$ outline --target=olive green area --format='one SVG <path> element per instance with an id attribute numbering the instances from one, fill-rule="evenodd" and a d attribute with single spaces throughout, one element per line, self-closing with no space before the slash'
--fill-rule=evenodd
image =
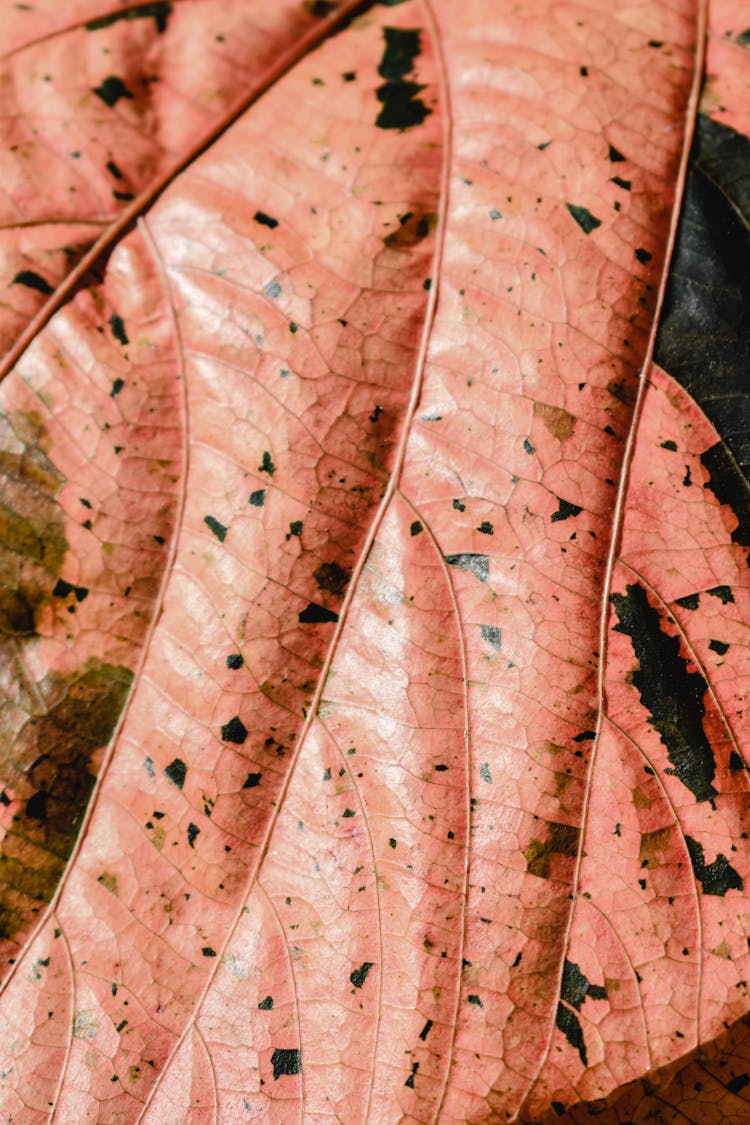
<path id="1" fill-rule="evenodd" d="M 542 878 L 550 878 L 550 873 L 552 856 L 556 854 L 569 857 L 576 857 L 578 849 L 579 832 L 578 828 L 558 823 L 549 823 L 549 835 L 546 840 L 542 841 L 536 838 L 532 839 L 525 851 L 525 857 L 529 873 Z"/>
<path id="2" fill-rule="evenodd" d="M 21 939 L 43 906 L 51 900 L 76 841 L 95 781 L 99 752 L 109 743 L 134 677 L 129 669 L 93 659 L 63 675 L 51 670 L 38 682 L 26 671 L 26 661 L 55 616 L 69 609 L 55 593 L 68 549 L 65 533 L 66 515 L 58 499 L 66 480 L 51 458 L 52 441 L 39 414 L 33 411 L 10 411 L 0 417 L 0 661 L 18 677 L 20 698 L 0 700 L 0 811 L 8 828 L 0 846 L 0 939 Z"/>
<path id="3" fill-rule="evenodd" d="M 0 636 L 22 638 L 35 634 L 41 610 L 50 602 L 55 581 L 59 576 L 67 549 L 64 527 L 64 514 L 56 499 L 66 480 L 48 457 L 50 440 L 39 416 L 33 412 L 14 411 L 0 418 Z"/>
<path id="4" fill-rule="evenodd" d="M 39 905 L 50 902 L 78 836 L 82 820 L 96 780 L 94 754 L 109 743 L 128 694 L 134 676 L 129 669 L 91 659 L 82 671 L 66 680 L 55 675 L 49 692 L 60 700 L 43 715 L 30 719 L 15 739 L 14 760 L 28 762 L 18 781 L 17 792 L 25 794 L 3 841 L 0 857 L 0 937 L 8 939 L 18 936 L 38 912 Z"/>

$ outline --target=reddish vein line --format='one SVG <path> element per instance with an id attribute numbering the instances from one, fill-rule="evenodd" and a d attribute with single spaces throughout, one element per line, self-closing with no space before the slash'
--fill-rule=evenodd
<path id="1" fill-rule="evenodd" d="M 636 400 L 625 446 L 612 519 L 612 528 L 603 580 L 599 626 L 599 662 L 597 678 L 598 709 L 595 738 L 588 767 L 584 793 L 577 855 L 571 890 L 571 904 L 561 946 L 561 954 L 556 997 L 561 995 L 564 963 L 569 949 L 589 814 L 591 789 L 598 745 L 607 708 L 606 684 L 609 601 L 619 550 L 632 462 L 645 395 L 649 382 L 649 373 L 675 245 L 703 77 L 708 21 L 707 16 L 708 0 L 699 0 L 696 22 L 696 41 L 694 74 L 685 114 L 685 131 L 659 288 L 647 347 L 640 373 Z M 556 1023 L 551 1018 L 546 1045 L 534 1074 L 509 1125 L 518 1122 L 550 1054 Z"/>
<path id="2" fill-rule="evenodd" d="M 176 159 L 168 170 L 158 177 L 119 215 L 90 248 L 28 324 L 0 364 L 0 381 L 4 378 L 17 362 L 27 347 L 75 289 L 90 268 L 111 247 L 142 212 L 160 195 L 176 176 L 190 164 L 211 144 L 263 93 L 283 76 L 289 69 L 323 40 L 334 33 L 342 23 L 362 5 L 362 0 L 342 0 L 332 16 L 310 28 L 267 69 L 261 75 L 252 87 L 238 98 L 220 120 L 205 131 L 187 152 Z"/>
<path id="3" fill-rule="evenodd" d="M 450 129 L 447 101 L 443 101 L 444 141 L 438 209 L 440 220 L 432 271 L 433 283 L 430 288 L 424 324 L 415 368 L 416 372 L 394 461 L 393 471 L 353 572 L 329 648 L 284 782 L 271 815 L 260 847 L 256 869 L 249 882 L 245 898 L 251 894 L 268 851 L 275 826 L 286 799 L 294 772 L 309 731 L 317 716 L 324 689 L 366 561 L 392 499 L 399 485 L 412 424 L 421 396 L 426 358 L 437 306 L 441 265 L 444 245 L 450 170 Z M 208 977 L 195 1008 L 195 1013 L 174 1045 L 153 1085 L 136 1124 L 142 1123 L 161 1080 L 193 1023 L 198 1017 L 215 975 L 215 970 Z M 441 92 L 446 95 L 447 82 L 435 24 L 427 0 L 425 0 L 441 73 Z M 230 928 L 217 958 L 217 966 L 223 957 L 233 938 L 241 917 L 241 911 Z"/>

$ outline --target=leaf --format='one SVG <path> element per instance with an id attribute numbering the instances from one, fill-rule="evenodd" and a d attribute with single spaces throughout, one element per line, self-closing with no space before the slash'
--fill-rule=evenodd
<path id="1" fill-rule="evenodd" d="M 712 215 L 700 212 L 715 257 L 708 275 L 692 276 L 694 193 L 709 174 L 735 207 L 745 177 L 742 135 L 728 96 L 701 122 L 664 317 L 659 318 L 702 73 L 703 21 L 698 5 L 525 5 L 490 13 L 482 4 L 267 5 L 178 4 L 75 5 L 65 26 L 13 9 L 11 42 L 40 60 L 23 77 L 37 83 L 51 53 L 77 72 L 68 89 L 88 92 L 65 128 L 86 129 L 97 177 L 111 156 L 100 124 L 112 113 L 127 131 L 135 198 L 101 210 L 72 207 L 53 163 L 54 214 L 20 213 L 25 242 L 7 332 L 13 367 L 3 385 L 2 598 L 4 722 L 0 912 L 3 964 L 0 1106 L 11 1121 L 192 1121 L 295 1120 L 540 1121 L 602 1110 L 619 1121 L 647 1081 L 655 1113 L 672 1087 L 684 1112 L 694 1060 L 724 1043 L 735 1082 L 747 1013 L 746 687 L 750 585 L 740 438 L 684 340 L 712 314 L 687 299 L 695 282 L 721 278 L 719 310 L 741 308 L 735 239 L 712 239 Z M 89 72 L 83 88 L 74 44 L 105 38 L 130 69 Z M 99 225 L 75 264 L 48 255 L 47 225 L 64 236 L 88 221 Z M 730 420 L 747 408 L 728 335 L 714 349 L 736 397 Z M 712 15 L 715 38 L 738 6 L 726 3 Z M 51 128 L 56 100 L 33 110 Z M 135 97 L 152 72 L 157 92 Z"/>

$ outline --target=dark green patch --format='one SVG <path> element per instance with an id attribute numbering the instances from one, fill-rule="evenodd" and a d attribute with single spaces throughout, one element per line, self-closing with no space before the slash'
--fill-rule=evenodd
<path id="1" fill-rule="evenodd" d="M 122 317 L 115 313 L 110 316 L 109 321 L 113 336 L 121 345 L 126 346 L 130 342 L 126 332 L 125 323 Z"/>
<path id="2" fill-rule="evenodd" d="M 680 598 L 675 599 L 675 604 L 683 608 L 693 611 L 697 610 L 699 607 L 700 597 L 699 593 L 693 593 L 695 594 L 686 595 Z"/>
<path id="3" fill-rule="evenodd" d="M 220 523 L 215 517 L 209 515 L 204 518 L 204 522 L 220 542 L 224 542 L 228 531 L 228 527 Z"/>
<path id="4" fill-rule="evenodd" d="M 706 681 L 699 672 L 688 672 L 688 662 L 681 656 L 679 639 L 663 631 L 661 615 L 649 602 L 645 589 L 640 584 L 628 585 L 626 595 L 613 594 L 611 599 L 620 621 L 615 630 L 631 637 L 639 669 L 633 672 L 632 680 L 649 715 L 649 722 L 659 734 L 673 768 L 673 772 L 693 795 L 696 801 L 712 801 L 718 794 L 712 783 L 715 775 L 715 763 L 713 751 L 704 731 Z"/>
<path id="5" fill-rule="evenodd" d="M 49 678 L 49 696 L 57 700 L 43 715 L 30 718 L 16 742 L 15 753 L 21 744 L 28 763 L 15 783 L 22 802 L 3 840 L 0 858 L 0 936 L 7 939 L 18 935 L 38 913 L 40 903 L 50 902 L 75 844 L 96 779 L 96 753 L 109 743 L 133 681 L 131 670 L 90 659 L 83 670 L 65 677 L 53 673 Z M 34 863 L 24 861 L 32 853 Z"/>
<path id="6" fill-rule="evenodd" d="M 709 642 L 709 649 L 721 656 L 725 655 L 730 647 L 727 643 L 714 639 Z"/>
<path id="7" fill-rule="evenodd" d="M 710 865 L 705 864 L 704 848 L 701 844 L 688 836 L 685 837 L 691 862 L 696 878 L 700 883 L 704 894 L 724 896 L 729 889 L 743 890 L 743 881 L 740 875 L 731 865 L 725 855 L 719 853 L 714 861 Z"/>
<path id="8" fill-rule="evenodd" d="M 491 645 L 496 651 L 500 651 L 502 642 L 501 629 L 496 626 L 480 625 L 480 632 L 482 639 Z"/>
<path id="9" fill-rule="evenodd" d="M 131 20 L 149 18 L 154 18 L 158 32 L 163 33 L 166 29 L 169 17 L 172 11 L 172 3 L 168 0 L 157 0 L 159 1 L 138 7 L 134 7 L 89 21 L 84 25 L 86 30 L 93 31 L 105 29 L 122 20 Z"/>
<path id="10" fill-rule="evenodd" d="M 258 467 L 258 472 L 267 472 L 272 478 L 276 470 L 276 467 L 270 452 L 264 450 L 261 463 Z"/>
<path id="11" fill-rule="evenodd" d="M 597 218 L 585 207 L 569 203 L 566 203 L 566 207 L 573 218 L 585 234 L 589 234 L 601 225 L 601 221 Z"/>
<path id="12" fill-rule="evenodd" d="M 406 76 L 413 71 L 416 59 L 421 51 L 421 31 L 415 29 L 383 28 L 386 46 L 378 71 L 386 81 L 375 92 L 383 107 L 376 118 L 376 125 L 384 129 L 405 129 L 421 124 L 431 111 L 418 96 L 425 87 L 412 81 L 405 81 Z"/>
<path id="13" fill-rule="evenodd" d="M 65 516 L 56 500 L 66 480 L 49 458 L 50 439 L 38 415 L 15 411 L 0 417 L 0 634 L 17 638 L 30 637 L 36 632 L 41 614 L 50 601 L 66 555 Z"/>
<path id="14" fill-rule="evenodd" d="M 170 781 L 179 789 L 183 788 L 187 773 L 187 765 L 182 759 L 176 758 L 165 768 L 165 774 Z"/>
<path id="15" fill-rule="evenodd" d="M 272 996 L 268 995 L 262 1000 L 258 1004 L 258 1010 L 272 1010 L 274 1005 Z"/>
<path id="16" fill-rule="evenodd" d="M 550 878 L 551 862 L 553 855 L 557 855 L 573 858 L 577 855 L 579 843 L 579 828 L 554 822 L 548 824 L 549 831 L 546 840 L 533 838 L 524 853 L 529 873 L 542 878 Z"/>
<path id="17" fill-rule="evenodd" d="M 604 986 L 592 984 L 582 972 L 577 964 L 566 960 L 564 963 L 561 990 L 561 998 L 579 1011 L 587 996 L 594 1000 L 607 999 L 607 992 Z"/>
<path id="18" fill-rule="evenodd" d="M 22 270 L 17 273 L 10 284 L 20 284 L 46 295 L 53 294 L 53 287 L 40 275 L 34 271 L 30 270 Z"/>
<path id="19" fill-rule="evenodd" d="M 571 1046 L 578 1051 L 583 1067 L 587 1066 L 587 1054 L 580 1022 L 575 1012 L 559 1002 L 556 1014 L 556 1026 L 563 1034 Z"/>
<path id="20" fill-rule="evenodd" d="M 251 506 L 262 508 L 265 506 L 266 495 L 267 491 L 266 489 L 261 489 L 255 491 L 250 494 L 248 501 Z"/>

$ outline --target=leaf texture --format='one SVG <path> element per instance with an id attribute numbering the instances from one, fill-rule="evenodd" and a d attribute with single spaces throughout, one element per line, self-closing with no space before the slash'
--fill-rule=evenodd
<path id="1" fill-rule="evenodd" d="M 706 179 L 742 211 L 741 123 L 726 96 L 715 114 L 704 98 L 675 263 L 652 362 L 702 74 L 705 11 L 697 2 L 526 4 L 490 14 L 482 2 L 373 4 L 349 21 L 352 5 L 221 5 L 205 0 L 167 5 L 71 6 L 68 23 L 13 16 L 13 54 L 62 59 L 76 74 L 39 113 L 47 120 L 88 89 L 69 126 L 101 180 L 106 156 L 133 185 L 132 200 L 68 204 L 66 163 L 54 164 L 54 224 L 36 196 L 10 231 L 8 261 L 41 278 L 5 321 L 11 358 L 33 339 L 3 383 L 2 610 L 4 715 L 0 916 L 3 968 L 0 1106 L 12 1122 L 417 1121 L 538 1123 L 600 1109 L 624 1123 L 642 1075 L 669 1077 L 685 1057 L 723 1034 L 736 1086 L 747 1003 L 747 689 L 750 580 L 741 502 L 743 425 L 697 369 L 689 346 L 694 214 L 711 240 L 712 213 L 695 202 Z M 74 44 L 105 41 L 124 67 L 80 80 Z M 713 10 L 708 71 L 738 18 L 736 3 Z M 743 402 L 732 336 L 721 333 L 723 371 Z M 74 258 L 54 255 L 87 222 L 97 227 Z M 101 124 L 114 113 L 130 168 Z M 697 1060 L 673 1081 L 683 1105 Z M 313 51 L 327 21 L 339 30 Z M 28 160 L 50 162 L 34 139 Z M 732 59 L 746 57 L 735 28 Z"/>

